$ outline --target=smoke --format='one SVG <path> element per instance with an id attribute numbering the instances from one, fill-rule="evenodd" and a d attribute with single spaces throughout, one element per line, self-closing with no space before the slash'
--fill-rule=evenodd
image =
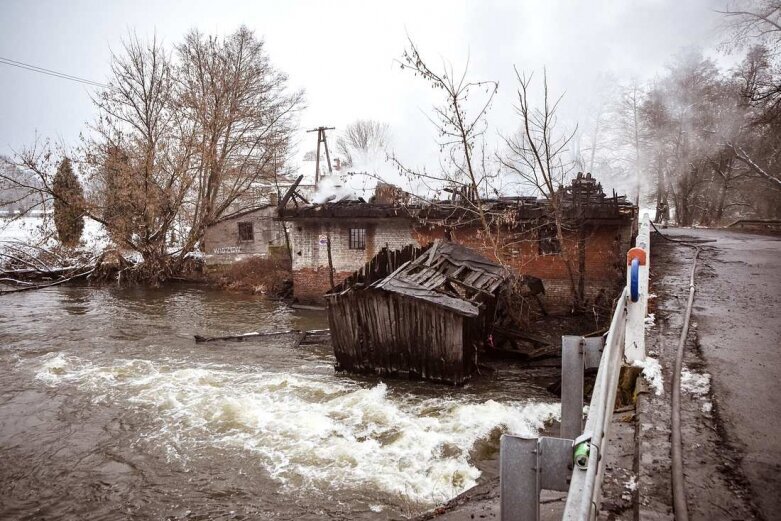
<path id="1" fill-rule="evenodd" d="M 345 171 L 322 177 L 313 200 L 314 204 L 322 204 L 328 202 L 350 201 L 359 200 L 369 201 L 374 194 L 377 184 L 382 183 L 392 184 L 412 193 L 419 193 L 425 190 L 420 180 L 410 176 L 401 175 L 398 168 L 394 167 L 386 147 L 371 146 L 366 150 L 350 150 L 352 163 Z M 389 145 L 391 138 L 387 138 Z"/>
<path id="2" fill-rule="evenodd" d="M 320 179 L 317 189 L 312 202 L 316 204 L 321 204 L 329 202 L 336 202 L 352 200 L 357 200 L 359 196 L 356 191 L 346 185 L 345 181 L 340 175 L 329 175 Z"/>

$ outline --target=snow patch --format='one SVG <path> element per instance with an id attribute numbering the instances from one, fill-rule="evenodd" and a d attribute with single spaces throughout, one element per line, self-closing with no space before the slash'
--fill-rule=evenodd
<path id="1" fill-rule="evenodd" d="M 58 243 L 54 234 L 53 219 L 41 216 L 27 216 L 14 219 L 6 219 L 0 218 L 0 241 L 7 242 L 16 242 L 24 244 L 34 244 L 43 247 L 53 247 Z M 109 245 L 110 241 L 103 225 L 89 218 L 85 218 L 80 247 L 96 254 Z"/>
<path id="2" fill-rule="evenodd" d="M 648 330 L 652 328 L 655 324 L 655 314 L 651 313 L 649 313 L 647 317 L 644 320 L 644 325 L 646 330 Z"/>
<path id="3" fill-rule="evenodd" d="M 659 396 L 663 394 L 664 390 L 663 382 L 660 362 L 656 359 L 648 356 L 643 360 L 636 360 L 632 362 L 632 366 L 642 368 L 642 374 L 654 390 L 656 395 Z"/>
<path id="4" fill-rule="evenodd" d="M 206 258 L 205 257 L 204 253 L 197 249 L 192 251 L 185 254 L 184 258 L 186 259 L 190 259 L 190 258 L 197 261 L 202 261 Z"/>
<path id="5" fill-rule="evenodd" d="M 711 375 L 707 373 L 697 373 L 684 368 L 683 367 L 681 374 L 681 390 L 696 397 L 701 397 L 707 395 L 710 389 L 710 385 Z"/>

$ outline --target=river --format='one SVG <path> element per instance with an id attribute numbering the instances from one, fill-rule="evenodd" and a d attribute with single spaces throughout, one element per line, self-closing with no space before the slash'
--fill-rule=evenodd
<path id="1" fill-rule="evenodd" d="M 334 373 L 332 355 L 327 348 L 293 347 L 291 340 L 280 336 L 260 342 L 195 344 L 193 335 L 328 327 L 323 312 L 293 310 L 279 303 L 192 286 L 158 288 L 62 287 L 0 296 L 0 519 L 390 519 L 407 517 L 441 503 L 476 484 L 495 454 L 501 432 L 534 435 L 558 414 L 558 406 L 542 386 L 516 371 L 502 371 L 461 388 L 416 382 L 385 380 Z"/>

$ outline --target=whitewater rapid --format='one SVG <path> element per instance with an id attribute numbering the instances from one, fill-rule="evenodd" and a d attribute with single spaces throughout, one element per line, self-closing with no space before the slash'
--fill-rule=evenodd
<path id="1" fill-rule="evenodd" d="M 327 374 L 300 373 L 222 364 L 199 364 L 173 360 L 116 359 L 105 365 L 64 353 L 51 353 L 29 360 L 37 380 L 51 388 L 70 384 L 89 394 L 94 402 L 129 408 L 152 419 L 146 432 L 139 433 L 139 443 L 152 443 L 162 448 L 170 459 L 186 466 L 188 458 L 206 446 L 242 451 L 248 465 L 259 465 L 288 491 L 330 495 L 339 490 L 382 492 L 389 497 L 422 505 L 434 505 L 447 500 L 475 485 L 481 474 L 470 457 L 483 441 L 495 443 L 502 432 L 535 437 L 546 423 L 559 418 L 560 406 L 553 403 L 483 400 L 456 396 L 426 397 L 391 392 L 385 383 L 360 382 Z"/>

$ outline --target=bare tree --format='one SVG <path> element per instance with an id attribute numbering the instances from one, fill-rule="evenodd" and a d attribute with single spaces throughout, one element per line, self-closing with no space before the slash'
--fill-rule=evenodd
<path id="1" fill-rule="evenodd" d="M 486 129 L 485 118 L 498 88 L 498 83 L 494 81 L 471 81 L 467 79 L 468 63 L 461 74 L 457 74 L 451 66 L 443 65 L 442 70 L 435 70 L 425 61 L 414 42 L 410 38 L 408 48 L 404 52 L 399 66 L 404 70 L 408 70 L 421 77 L 435 89 L 443 94 L 443 103 L 434 107 L 430 120 L 436 129 L 443 158 L 440 172 L 417 171 L 407 167 L 394 155 L 390 158 L 401 174 L 413 180 L 420 181 L 437 194 L 446 189 L 453 194 L 454 207 L 464 219 L 462 223 L 476 221 L 481 229 L 483 237 L 496 253 L 496 257 L 500 259 L 498 233 L 493 233 L 489 214 L 483 202 L 483 196 L 491 190 L 492 175 L 486 167 L 486 155 L 483 148 L 478 147 Z"/>
<path id="2" fill-rule="evenodd" d="M 574 258 L 575 251 L 565 241 L 566 225 L 562 198 L 564 193 L 562 188 L 572 171 L 573 165 L 568 156 L 568 147 L 576 131 L 569 133 L 561 133 L 556 129 L 557 113 L 562 96 L 552 100 L 550 95 L 547 74 L 543 75 L 541 108 L 536 108 L 532 105 L 531 96 L 532 76 L 522 75 L 516 68 L 517 86 L 517 102 L 515 109 L 521 120 L 519 133 L 505 139 L 507 154 L 500 159 L 505 168 L 548 199 L 555 232 L 568 275 L 574 308 L 580 308 L 584 300 L 584 281 L 582 272 L 578 281 Z"/>
<path id="3" fill-rule="evenodd" d="M 647 138 L 642 117 L 642 107 L 646 93 L 644 87 L 634 79 L 628 83 L 620 86 L 616 98 L 609 110 L 606 124 L 607 140 L 613 152 L 612 159 L 612 165 L 623 171 L 626 179 L 635 195 L 635 204 L 640 205 L 644 182 L 642 157 Z"/>
<path id="4" fill-rule="evenodd" d="M 741 0 L 730 2 L 725 10 L 717 11 L 725 16 L 730 34 L 729 42 L 734 46 L 739 46 L 753 45 L 758 42 L 777 42 L 781 37 L 781 0 Z"/>
<path id="5" fill-rule="evenodd" d="M 53 187 L 53 175 L 41 179 L 36 173 L 25 168 L 20 156 L 25 155 L 24 151 L 14 158 L 0 155 L 0 208 L 9 211 L 12 219 L 18 219 L 24 217 L 34 210 L 41 210 L 44 215 L 51 209 L 52 197 L 44 191 L 46 186 Z M 48 148 L 48 144 L 42 147 L 36 142 L 32 149 Z M 50 153 L 49 157 L 50 165 L 53 166 L 55 158 L 52 158 Z M 34 152 L 33 156 L 40 155 Z"/>
<path id="6" fill-rule="evenodd" d="M 346 166 L 351 166 L 355 161 L 357 156 L 363 156 L 364 160 L 369 155 L 373 153 L 384 153 L 390 141 L 390 131 L 388 125 L 379 121 L 359 119 L 349 124 L 337 139 L 336 144 L 337 151 L 341 154 L 346 162 Z"/>
<path id="7" fill-rule="evenodd" d="M 781 185 L 781 75 L 781 0 L 751 0 L 731 3 L 722 12 L 729 30 L 726 45 L 738 49 L 747 48 L 744 60 L 735 70 L 734 78 L 745 106 L 746 117 L 741 132 L 723 136 L 723 145 L 736 160 L 745 173 L 755 178 L 741 183 L 741 192 L 745 194 L 745 206 L 755 207 L 756 211 L 767 214 L 767 209 L 777 208 Z M 777 217 L 779 211 L 775 210 L 768 215 Z M 755 206 L 762 201 L 764 209 Z"/>
<path id="8" fill-rule="evenodd" d="M 171 272 L 166 241 L 172 225 L 194 181 L 193 170 L 195 142 L 192 127 L 175 104 L 175 71 L 170 55 L 156 38 L 145 44 L 136 35 L 131 35 L 124 44 L 122 54 L 113 54 L 111 68 L 112 76 L 107 89 L 103 90 L 95 101 L 100 115 L 94 127 L 95 136 L 88 145 L 87 160 L 92 166 L 93 181 L 99 188 L 123 187 L 121 194 L 108 190 L 97 191 L 92 202 L 91 216 L 103 223 L 116 244 L 140 252 L 144 261 L 140 276 L 153 282 L 164 280 Z M 122 212 L 113 211 L 114 205 L 121 205 Z"/>
<path id="9" fill-rule="evenodd" d="M 177 48 L 179 64 L 175 71 L 177 84 L 175 101 L 188 123 L 186 129 L 193 136 L 183 135 L 183 141 L 192 140 L 193 164 L 193 190 L 188 196 L 187 210 L 193 215 L 190 230 L 182 250 L 189 251 L 202 239 L 205 228 L 231 210 L 241 197 L 250 191 L 254 183 L 262 180 L 270 182 L 275 179 L 278 160 L 285 157 L 296 122 L 297 112 L 303 107 L 303 92 L 287 92 L 287 76 L 273 67 L 262 42 L 247 27 L 242 27 L 225 39 L 203 35 L 197 31 L 191 31 Z"/>

